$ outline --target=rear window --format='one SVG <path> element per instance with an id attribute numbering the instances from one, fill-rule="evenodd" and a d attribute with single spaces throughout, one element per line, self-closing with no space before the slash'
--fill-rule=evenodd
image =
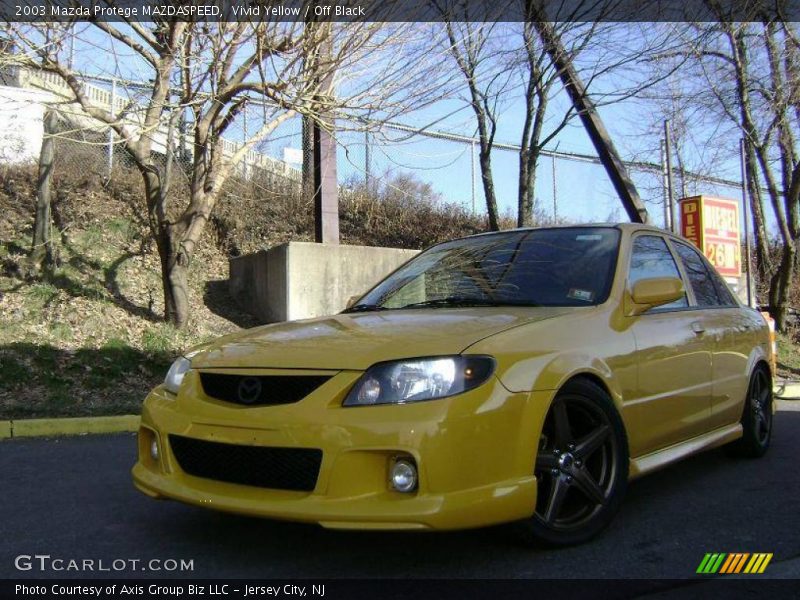
<path id="1" fill-rule="evenodd" d="M 674 245 L 683 265 L 693 290 L 698 307 L 712 307 L 726 305 L 715 283 L 711 272 L 699 252 L 683 243 L 677 242 Z M 729 297 L 724 299 L 730 301 Z"/>

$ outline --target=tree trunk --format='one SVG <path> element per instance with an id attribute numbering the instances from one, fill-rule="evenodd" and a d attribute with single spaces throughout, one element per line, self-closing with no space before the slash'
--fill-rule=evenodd
<path id="1" fill-rule="evenodd" d="M 190 312 L 187 273 L 188 262 L 180 250 L 180 239 L 174 226 L 168 225 L 163 228 L 157 245 L 160 259 L 165 308 L 164 313 L 165 320 L 178 328 L 182 327 L 187 323 Z"/>
<path id="2" fill-rule="evenodd" d="M 496 231 L 500 230 L 497 204 L 491 165 L 491 151 L 487 147 L 485 150 L 483 140 L 479 154 L 479 163 L 481 171 L 481 176 L 486 202 L 490 231 Z"/>
<path id="3" fill-rule="evenodd" d="M 160 261 L 162 285 L 164 300 L 164 319 L 177 327 L 182 327 L 188 320 L 189 311 L 186 266 L 188 262 L 181 254 L 181 239 L 186 227 L 168 222 L 166 207 L 166 197 L 169 187 L 161 172 L 151 163 L 137 161 L 144 182 L 148 213 L 148 220 L 151 232 L 156 243 Z"/>
<path id="4" fill-rule="evenodd" d="M 790 243 L 783 247 L 780 267 L 773 275 L 770 282 L 769 301 L 769 309 L 770 315 L 776 320 L 776 328 L 780 331 L 785 331 L 787 323 L 786 319 L 788 306 L 788 300 L 792 282 L 796 256 L 796 249 L 794 244 Z"/>
<path id="5" fill-rule="evenodd" d="M 753 230 L 755 239 L 757 271 L 759 280 L 765 283 L 770 276 L 772 270 L 769 258 L 768 240 L 765 225 L 763 203 L 758 177 L 756 158 L 751 145 L 745 142 L 745 168 L 747 184 L 753 223 Z"/>
<path id="6" fill-rule="evenodd" d="M 44 263 L 51 264 L 53 260 L 53 252 L 51 236 L 51 195 L 54 154 L 54 142 L 53 137 L 57 124 L 57 116 L 55 111 L 49 110 L 44 114 L 43 127 L 43 139 L 39 161 L 36 207 L 32 247 L 29 257 L 30 267 L 38 272 Z"/>
<path id="7" fill-rule="evenodd" d="M 538 150 L 529 150 L 530 153 L 536 153 L 535 157 L 520 155 L 520 167 L 518 208 L 517 227 L 530 227 L 534 225 L 533 214 L 535 195 L 535 189 L 536 175 L 538 163 Z"/>

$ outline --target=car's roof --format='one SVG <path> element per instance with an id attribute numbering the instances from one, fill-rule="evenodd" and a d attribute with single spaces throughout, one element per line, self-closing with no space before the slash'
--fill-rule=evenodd
<path id="1" fill-rule="evenodd" d="M 529 227 L 509 229 L 474 234 L 460 239 L 466 239 L 475 237 L 488 236 L 516 232 L 555 229 L 586 228 L 616 228 L 622 231 L 630 232 L 643 230 L 650 231 L 661 234 L 674 235 L 672 232 L 650 225 L 638 223 L 616 223 L 606 222 L 604 223 L 572 224 L 549 225 L 541 227 Z"/>

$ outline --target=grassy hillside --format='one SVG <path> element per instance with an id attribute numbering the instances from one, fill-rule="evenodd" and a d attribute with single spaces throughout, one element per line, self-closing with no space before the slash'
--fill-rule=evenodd
<path id="1" fill-rule="evenodd" d="M 91 173 L 56 171 L 54 213 L 57 264 L 37 278 L 26 277 L 22 267 L 31 244 L 36 168 L 0 167 L 0 404 L 0 419 L 137 413 L 147 391 L 161 381 L 172 359 L 188 347 L 257 322 L 238 308 L 227 292 L 228 257 L 292 240 L 310 240 L 313 232 L 312 206 L 302 198 L 273 195 L 257 181 L 231 183 L 197 252 L 189 273 L 192 313 L 187 327 L 179 331 L 162 322 L 163 305 L 157 254 L 141 216 L 141 184 L 137 173 L 119 168 L 109 182 Z M 439 241 L 482 231 L 486 224 L 461 208 L 441 202 L 424 184 L 406 176 L 392 179 L 383 189 L 366 191 L 357 184 L 342 187 L 340 205 L 342 238 L 345 243 L 420 248 Z M 780 335 L 779 340 L 781 373 L 800 378 L 800 353 L 794 335 Z M 507 216 L 503 226 L 513 225 Z"/>
<path id="2" fill-rule="evenodd" d="M 33 170 L 5 169 L 0 178 L 0 264 L 0 419 L 60 415 L 118 414 L 136 412 L 147 389 L 159 382 L 173 357 L 187 347 L 248 324 L 246 316 L 238 314 L 219 283 L 227 277 L 227 258 L 205 240 L 191 269 L 192 320 L 186 329 L 178 332 L 160 320 L 163 308 L 157 254 L 131 204 L 116 191 L 92 182 L 64 179 L 57 181 L 58 197 L 55 205 L 57 265 L 37 280 L 21 279 L 20 267 L 30 246 L 32 228 Z"/>
<path id="3" fill-rule="evenodd" d="M 189 270 L 192 315 L 187 327 L 179 332 L 161 321 L 163 306 L 157 253 L 141 216 L 141 193 L 139 175 L 120 168 L 107 183 L 96 175 L 56 170 L 54 207 L 57 265 L 36 279 L 26 278 L 22 266 L 31 244 L 36 168 L 0 167 L 0 310 L 0 419 L 136 413 L 147 390 L 161 381 L 171 360 L 185 348 L 257 322 L 238 309 L 227 293 L 228 256 L 249 252 L 293 239 L 306 241 L 312 237 L 312 206 L 298 197 L 270 196 L 256 181 L 227 192 Z M 437 241 L 481 231 L 485 224 L 459 208 L 440 203 L 415 182 L 399 182 L 423 200 L 410 200 L 395 187 L 377 199 L 352 185 L 342 193 L 342 236 L 345 243 L 421 248 Z"/>

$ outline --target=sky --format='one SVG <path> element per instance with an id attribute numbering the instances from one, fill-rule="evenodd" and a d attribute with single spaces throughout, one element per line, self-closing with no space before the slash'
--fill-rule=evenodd
<path id="1" fill-rule="evenodd" d="M 369 171 L 373 177 L 390 172 L 412 172 L 422 181 L 429 183 L 443 199 L 484 213 L 485 205 L 478 166 L 473 164 L 470 144 L 390 132 L 384 136 L 374 135 L 370 138 Z M 564 160 L 542 157 L 536 184 L 537 204 L 544 214 L 576 222 L 626 220 L 626 215 L 601 165 Z M 659 162 L 659 132 L 653 130 L 652 107 L 637 98 L 600 108 L 600 114 L 623 158 Z M 83 72 L 107 75 L 112 74 L 138 80 L 150 79 L 151 73 L 131 57 L 131 52 L 116 43 L 112 44 L 89 24 L 80 24 L 74 52 L 74 66 Z M 404 115 L 397 120 L 417 128 L 435 123 L 431 128 L 469 137 L 476 136 L 474 115 L 461 96 L 455 94 L 430 106 Z M 495 150 L 493 157 L 493 174 L 501 213 L 516 214 L 518 167 L 518 156 L 515 152 Z M 343 184 L 351 179 L 364 180 L 367 165 L 364 133 L 339 131 L 338 180 Z M 656 225 L 663 225 L 663 194 L 660 177 L 633 171 L 632 175 Z M 284 148 L 302 148 L 300 119 L 291 119 L 259 147 L 262 152 L 282 160 Z M 549 144 L 548 149 L 595 155 L 594 149 L 580 121 L 575 119 Z M 518 144 L 523 104 L 518 98 L 505 103 L 500 115 L 497 141 Z M 738 158 L 735 153 L 736 141 L 728 137 L 723 143 L 733 149 L 715 168 L 715 176 L 738 180 Z M 740 199 L 740 192 L 736 189 L 706 185 L 690 191 Z M 553 116 L 563 111 L 568 101 L 562 91 L 552 102 Z M 627 85 L 626 75 L 614 75 L 602 82 L 609 88 Z M 242 136 L 243 123 L 230 132 L 233 137 Z M 257 118 L 255 112 L 250 115 L 250 132 Z"/>

